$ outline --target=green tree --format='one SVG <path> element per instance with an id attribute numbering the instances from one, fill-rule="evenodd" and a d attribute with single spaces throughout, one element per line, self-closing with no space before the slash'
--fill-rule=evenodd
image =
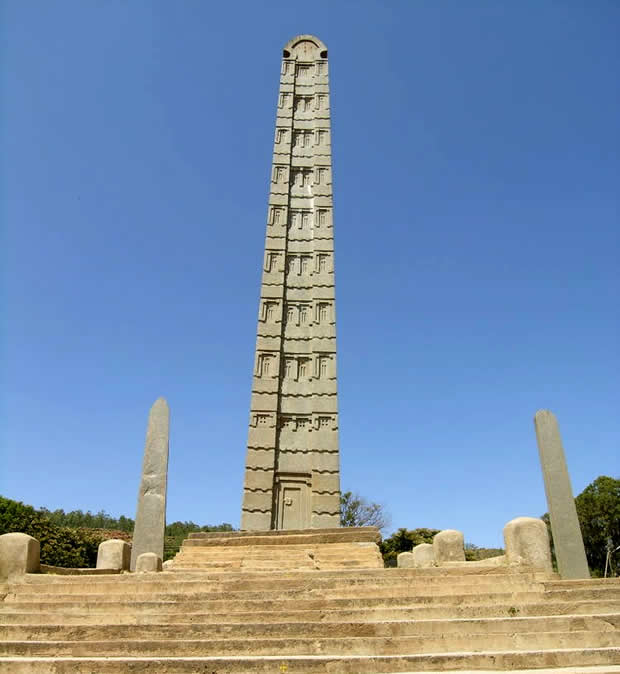
<path id="1" fill-rule="evenodd" d="M 382 505 L 377 503 L 370 503 L 364 498 L 355 493 L 349 492 L 341 493 L 340 506 L 340 520 L 341 526 L 346 527 L 375 526 L 381 530 L 389 526 L 391 518 Z"/>
<path id="2" fill-rule="evenodd" d="M 574 499 L 583 539 L 587 559 L 591 574 L 596 577 L 602 577 L 604 573 L 608 546 L 613 550 L 620 545 L 620 480 L 606 476 L 599 476 Z M 620 551 L 610 556 L 611 567 L 608 571 L 608 575 L 617 575 L 620 570 Z M 546 522 L 549 532 L 553 558 L 555 567 L 555 554 L 549 514 L 545 513 L 541 519 Z"/>
<path id="3" fill-rule="evenodd" d="M 424 543 L 432 543 L 433 537 L 441 530 L 425 528 L 419 528 L 411 530 L 404 528 L 400 528 L 388 538 L 384 539 L 380 545 L 380 549 L 382 554 L 385 566 L 394 568 L 397 564 L 397 557 L 400 552 L 410 552 L 414 546 Z"/>

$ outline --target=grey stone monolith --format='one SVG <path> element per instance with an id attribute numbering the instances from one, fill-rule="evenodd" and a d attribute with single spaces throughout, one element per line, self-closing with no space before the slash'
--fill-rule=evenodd
<path id="1" fill-rule="evenodd" d="M 412 553 L 414 561 L 414 566 L 417 568 L 425 568 L 435 566 L 435 556 L 433 544 L 424 543 L 416 546 L 412 549 Z"/>
<path id="2" fill-rule="evenodd" d="M 0 579 L 4 580 L 13 578 L 28 573 L 34 573 L 39 571 L 40 567 L 40 545 L 38 540 L 26 534 L 15 532 L 0 535 Z"/>
<path id="3" fill-rule="evenodd" d="M 139 555 L 136 561 L 135 572 L 138 573 L 145 573 L 162 571 L 162 560 L 154 553 L 147 552 Z"/>
<path id="4" fill-rule="evenodd" d="M 529 566 L 551 574 L 553 570 L 551 558 L 549 537 L 546 525 L 541 519 L 528 517 L 517 517 L 506 524 L 503 531 L 506 554 L 506 561 L 510 566 L 521 565 Z"/>
<path id="5" fill-rule="evenodd" d="M 414 560 L 413 556 L 411 552 L 402 552 L 397 555 L 397 568 L 414 568 L 415 566 Z"/>
<path id="6" fill-rule="evenodd" d="M 98 569 L 104 569 L 124 571 L 129 569 L 130 558 L 131 554 L 131 545 L 126 541 L 119 539 L 108 539 L 100 544 L 98 548 L 96 567 Z"/>
<path id="7" fill-rule="evenodd" d="M 162 560 L 164 555 L 164 543 L 169 441 L 169 408 L 165 398 L 158 398 L 150 410 L 145 445 L 142 470 L 142 476 L 139 491 L 131 557 L 131 571 L 135 570 L 137 558 L 144 553 L 153 553 Z"/>
<path id="8" fill-rule="evenodd" d="M 539 410 L 534 417 L 534 422 L 547 500 L 558 571 L 563 579 L 581 579 L 590 577 L 583 541 L 557 420 L 554 414 L 547 410 Z"/>
<path id="9" fill-rule="evenodd" d="M 432 546 L 433 544 L 434 559 L 436 563 L 440 565 L 446 562 L 458 562 L 465 561 L 464 546 L 464 537 L 462 532 L 455 530 L 443 530 L 434 536 Z"/>

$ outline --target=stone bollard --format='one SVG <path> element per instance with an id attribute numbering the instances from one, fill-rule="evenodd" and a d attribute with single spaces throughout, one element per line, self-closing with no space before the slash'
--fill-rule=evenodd
<path id="1" fill-rule="evenodd" d="M 164 570 L 164 571 L 172 569 L 174 564 L 173 560 L 168 560 L 162 563 L 162 570 Z"/>
<path id="2" fill-rule="evenodd" d="M 507 564 L 512 565 L 525 565 L 551 573 L 552 565 L 549 538 L 546 525 L 541 519 L 528 517 L 520 517 L 512 520 L 506 524 L 503 530 Z"/>
<path id="3" fill-rule="evenodd" d="M 424 568 L 433 567 L 435 564 L 435 560 L 434 545 L 425 543 L 417 545 L 413 548 L 412 552 L 415 568 Z"/>
<path id="4" fill-rule="evenodd" d="M 411 552 L 402 552 L 397 555 L 397 568 L 414 568 L 415 565 L 413 555 Z"/>
<path id="5" fill-rule="evenodd" d="M 434 536 L 433 541 L 434 561 L 439 565 L 446 562 L 460 562 L 465 561 L 464 546 L 464 537 L 462 532 L 455 530 L 443 530 Z"/>
<path id="6" fill-rule="evenodd" d="M 162 560 L 154 553 L 147 552 L 139 555 L 136 561 L 135 572 L 139 573 L 158 572 L 162 571 Z"/>
<path id="7" fill-rule="evenodd" d="M 8 533 L 0 536 L 0 580 L 10 579 L 28 573 L 37 573 L 40 569 L 40 545 L 38 540 L 24 533 Z"/>
<path id="8" fill-rule="evenodd" d="M 110 539 L 102 542 L 99 546 L 97 557 L 97 563 L 96 568 L 100 569 L 129 570 L 131 552 L 131 545 L 124 540 L 116 539 Z"/>

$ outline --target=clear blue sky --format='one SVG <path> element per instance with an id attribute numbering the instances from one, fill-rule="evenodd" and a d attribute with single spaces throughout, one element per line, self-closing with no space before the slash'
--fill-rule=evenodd
<path id="1" fill-rule="evenodd" d="M 488 0 L 258 2 L 81 0 L 5 0 L 0 4 L 2 361 L 0 494 L 35 505 L 134 515 L 148 408 L 162 394 L 172 406 L 168 519 L 238 525 L 281 48 L 296 33 L 316 33 L 329 47 L 332 96 L 342 485 L 386 506 L 393 526 L 456 528 L 478 545 L 500 545 L 502 525 L 517 515 L 542 515 L 546 506 L 532 419 L 537 408 L 550 408 L 559 419 L 575 494 L 600 474 L 620 474 L 619 241 L 619 64 L 620 4 L 614 1 Z"/>

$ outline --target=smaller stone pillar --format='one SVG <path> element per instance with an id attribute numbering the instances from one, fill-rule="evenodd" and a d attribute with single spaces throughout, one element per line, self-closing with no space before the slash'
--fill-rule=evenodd
<path id="1" fill-rule="evenodd" d="M 402 552 L 397 555 L 397 568 L 414 568 L 415 566 L 413 555 L 411 552 Z"/>
<path id="2" fill-rule="evenodd" d="M 130 566 L 134 570 L 138 556 L 147 552 L 152 552 L 161 559 L 164 555 L 164 543 L 169 445 L 169 408 L 165 398 L 159 398 L 152 406 L 149 415 L 143 460 L 141 481 L 139 489 Z"/>
<path id="3" fill-rule="evenodd" d="M 98 548 L 96 569 L 129 570 L 130 559 L 131 555 L 131 546 L 128 542 L 118 539 L 109 539 L 101 543 Z"/>
<path id="4" fill-rule="evenodd" d="M 142 553 L 136 560 L 135 572 L 140 573 L 157 572 L 162 571 L 162 560 L 154 553 Z"/>
<path id="5" fill-rule="evenodd" d="M 462 532 L 455 530 L 443 530 L 434 536 L 433 543 L 434 561 L 439 565 L 446 562 L 458 562 L 465 561 L 464 546 L 464 537 Z"/>
<path id="6" fill-rule="evenodd" d="M 547 410 L 539 410 L 534 417 L 534 422 L 542 470 L 559 575 L 564 579 L 581 579 L 590 577 L 583 541 L 557 420 L 554 414 Z"/>
<path id="7" fill-rule="evenodd" d="M 0 535 L 0 580 L 5 580 L 14 578 L 27 573 L 37 573 L 40 569 L 40 544 L 36 539 L 26 534 L 14 532 Z"/>
<path id="8" fill-rule="evenodd" d="M 527 517 L 520 517 L 512 520 L 505 525 L 503 532 L 505 544 L 506 560 L 509 565 L 526 565 L 549 573 L 553 572 L 548 532 L 546 525 L 542 519 Z"/>
<path id="9" fill-rule="evenodd" d="M 414 566 L 417 568 L 427 568 L 435 565 L 435 556 L 433 544 L 424 543 L 418 545 L 413 548 L 412 553 L 414 561 Z"/>

